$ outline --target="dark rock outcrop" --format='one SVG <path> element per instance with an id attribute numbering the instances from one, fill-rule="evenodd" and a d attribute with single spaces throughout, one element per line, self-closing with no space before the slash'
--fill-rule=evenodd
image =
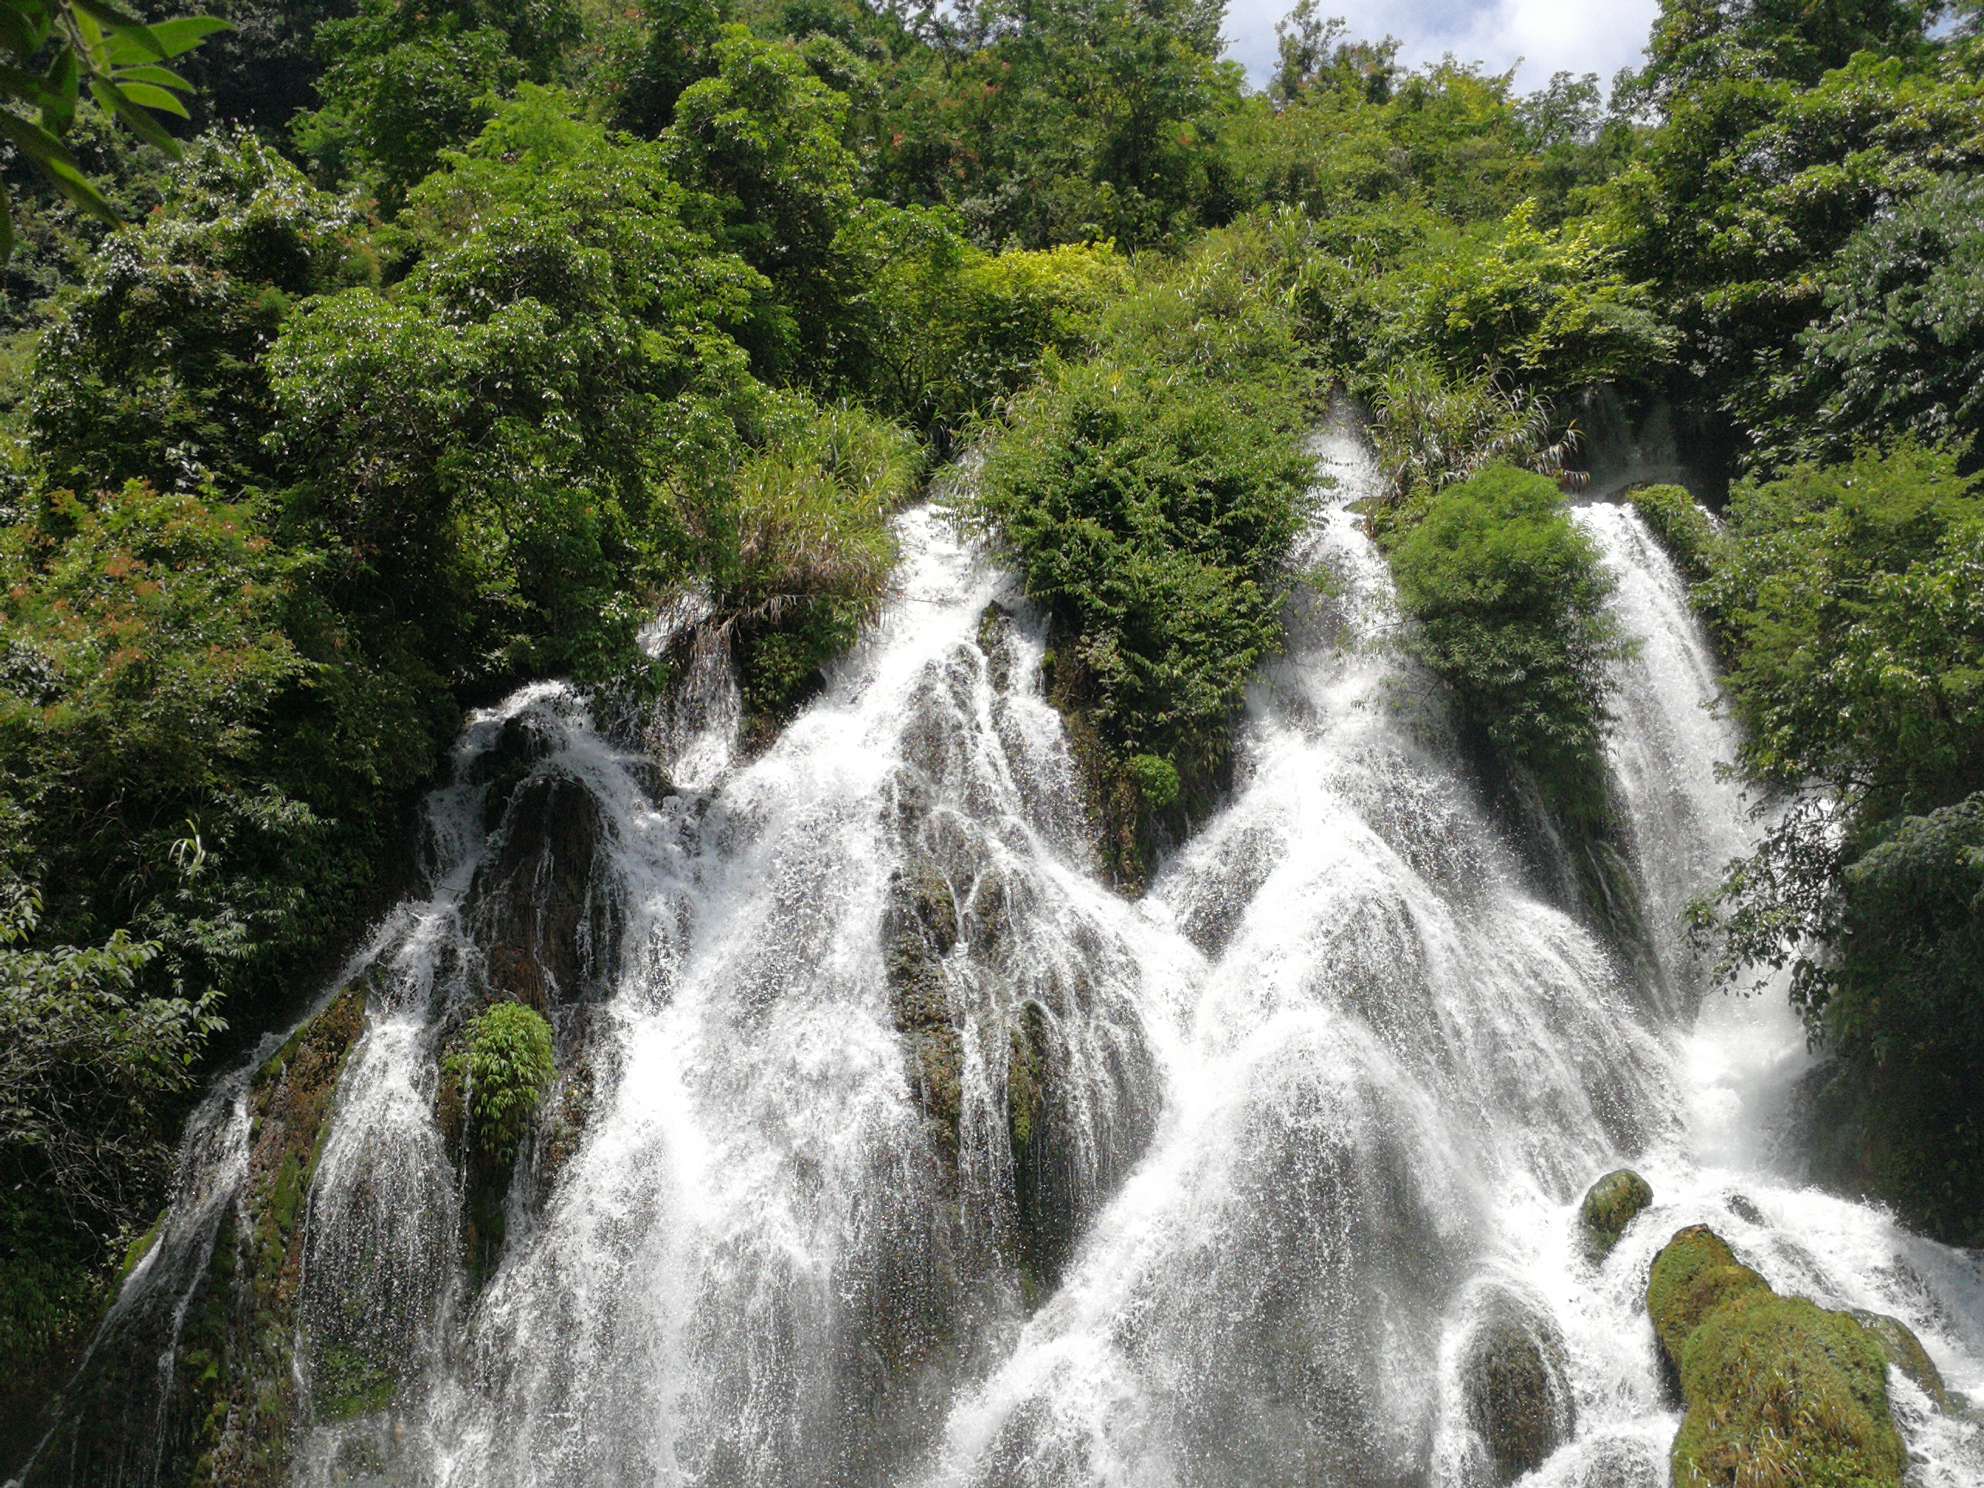
<path id="1" fill-rule="evenodd" d="M 1538 1467 L 1575 1433 L 1575 1403 L 1568 1384 L 1563 1340 L 1547 1317 L 1515 1293 L 1496 1287 L 1483 1299 L 1481 1318 L 1467 1341 L 1461 1365 L 1463 1396 L 1469 1423 L 1487 1453 L 1495 1484 L 1506 1484 Z"/>

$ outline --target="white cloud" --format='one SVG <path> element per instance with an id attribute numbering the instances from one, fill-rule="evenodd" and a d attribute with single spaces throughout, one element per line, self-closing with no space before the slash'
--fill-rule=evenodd
<path id="1" fill-rule="evenodd" d="M 1410 65 L 1433 61 L 1450 52 L 1464 61 L 1479 61 L 1497 72 L 1518 65 L 1517 86 L 1525 91 L 1542 85 L 1556 72 L 1596 73 L 1605 85 L 1621 67 L 1639 65 L 1659 0 L 1409 0 L 1400 4 L 1379 0 L 1321 0 L 1323 15 L 1342 14 L 1354 35 L 1375 39 L 1391 33 L 1403 41 L 1401 58 Z M 1243 62 L 1256 83 L 1264 81 L 1275 54 L 1274 25 L 1296 0 L 1230 0 L 1225 26 L 1230 55 Z"/>

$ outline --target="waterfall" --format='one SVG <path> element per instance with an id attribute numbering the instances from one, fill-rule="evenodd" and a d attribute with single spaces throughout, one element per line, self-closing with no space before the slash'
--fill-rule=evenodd
<path id="1" fill-rule="evenodd" d="M 426 814 L 423 889 L 385 919 L 307 1021 L 217 1087 L 190 1129 L 164 1234 L 127 1283 L 26 1483 L 148 1486 L 183 1481 L 196 1451 L 244 1462 L 260 1421 L 291 1444 L 291 1483 L 493 1488 L 537 1484 L 1229 1488 L 1306 1483 L 1469 1488 L 1503 1480 L 1480 1409 L 1482 1363 L 1514 1337 L 1539 1361 L 1546 1456 L 1526 1482 L 1580 1488 L 1663 1484 L 1677 1416 L 1665 1394 L 1643 1305 L 1651 1255 L 1678 1226 L 1709 1221 L 1784 1290 L 1906 1320 L 1960 1393 L 1984 1391 L 1984 1276 L 1977 1259 L 1911 1236 L 1882 1211 L 1808 1189 L 1776 1131 L 1804 1046 L 1783 998 L 1707 998 L 1675 916 L 1753 832 L 1739 788 L 1716 773 L 1735 745 L 1681 580 L 1629 509 L 1594 504 L 1577 515 L 1616 577 L 1615 616 L 1639 646 L 1621 666 L 1612 769 L 1659 966 L 1631 964 L 1538 891 L 1466 768 L 1439 690 L 1402 651 L 1388 572 L 1352 509 L 1377 480 L 1355 425 L 1334 419 L 1316 442 L 1332 487 L 1304 544 L 1289 647 L 1249 696 L 1231 798 L 1132 904 L 1101 884 L 1071 746 L 1039 683 L 1053 636 L 1002 568 L 927 507 L 901 516 L 897 593 L 823 694 L 756 759 L 740 758 L 735 683 L 702 651 L 673 703 L 642 728 L 597 720 L 573 688 L 538 683 L 472 718 Z M 496 996 L 543 1008 L 555 1029 L 558 1073 L 530 1139 L 482 1203 L 439 1108 L 439 1062 L 471 1012 Z M 1896 1381 L 1897 1402 L 1923 1488 L 1958 1488 L 1984 1475 L 1984 1436 Z M 1630 1161 L 1657 1197 L 1602 1265 L 1581 1255 L 1574 1212 L 1591 1178 Z M 259 1388 L 202 1386 L 192 1355 Z M 690 604 L 649 639 L 658 651 L 700 612 Z M 105 1399 L 124 1401 L 118 1430 L 90 1430 Z"/>

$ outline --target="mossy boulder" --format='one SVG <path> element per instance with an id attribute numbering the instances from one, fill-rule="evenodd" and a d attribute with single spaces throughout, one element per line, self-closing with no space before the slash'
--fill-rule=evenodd
<path id="1" fill-rule="evenodd" d="M 1585 1195 L 1580 1208 L 1579 1221 L 1587 1255 L 1595 1262 L 1603 1260 L 1615 1246 L 1632 1220 L 1653 1202 L 1653 1191 L 1645 1179 L 1631 1169 L 1619 1169 L 1606 1174 L 1595 1182 Z"/>
<path id="2" fill-rule="evenodd" d="M 1899 1488 L 1906 1457 L 1890 1411 L 1886 1385 L 1887 1356 L 1874 1334 L 1849 1314 L 1828 1311 L 1802 1298 L 1781 1296 L 1706 1226 L 1693 1226 L 1677 1232 L 1656 1259 L 1649 1281 L 1648 1307 L 1664 1359 L 1672 1371 L 1687 1411 L 1670 1456 L 1674 1483 L 1695 1488 Z"/>
<path id="3" fill-rule="evenodd" d="M 1949 1412 L 1952 1407 L 1952 1400 L 1939 1370 L 1911 1328 L 1893 1316 L 1853 1308 L 1850 1313 L 1875 1339 L 1890 1364 L 1924 1391 L 1938 1410 Z"/>
<path id="4" fill-rule="evenodd" d="M 1537 1468 L 1576 1432 L 1575 1399 L 1568 1385 L 1564 1344 L 1554 1325 L 1539 1310 L 1507 1289 L 1494 1288 L 1482 1301 L 1480 1321 L 1466 1340 L 1461 1365 L 1461 1383 L 1467 1419 L 1487 1455 L 1494 1484 L 1506 1484 Z"/>

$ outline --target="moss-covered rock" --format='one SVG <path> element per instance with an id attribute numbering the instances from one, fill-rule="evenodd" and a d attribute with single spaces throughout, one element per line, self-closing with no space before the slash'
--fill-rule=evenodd
<path id="1" fill-rule="evenodd" d="M 1611 1252 L 1632 1220 L 1653 1202 L 1653 1193 L 1649 1184 L 1637 1173 L 1629 1169 L 1619 1169 L 1602 1176 L 1587 1191 L 1580 1207 L 1579 1222 L 1586 1252 L 1595 1263 Z"/>
<path id="2" fill-rule="evenodd" d="M 1890 1364 L 1924 1391 L 1939 1410 L 1950 1411 L 1952 1404 L 1951 1397 L 1939 1370 L 1912 1329 L 1896 1317 L 1860 1309 L 1850 1309 L 1850 1315 L 1872 1335 Z"/>
<path id="3" fill-rule="evenodd" d="M 1498 1288 L 1483 1299 L 1481 1320 L 1469 1336 L 1461 1362 L 1461 1384 L 1468 1421 L 1486 1451 L 1495 1484 L 1506 1484 L 1538 1467 L 1576 1432 L 1575 1400 L 1568 1385 L 1563 1340 L 1546 1317 L 1515 1294 Z"/>
<path id="4" fill-rule="evenodd" d="M 1739 1262 L 1726 1244 L 1705 1226 L 1679 1231 L 1657 1257 L 1649 1280 L 1648 1307 L 1664 1358 L 1672 1370 L 1687 1411 L 1670 1457 L 1674 1483 L 1698 1488 L 1899 1488 L 1906 1457 L 1889 1409 L 1886 1385 L 1887 1358 L 1874 1334 L 1848 1314 L 1827 1311 L 1802 1298 L 1778 1296 L 1760 1274 Z"/>

